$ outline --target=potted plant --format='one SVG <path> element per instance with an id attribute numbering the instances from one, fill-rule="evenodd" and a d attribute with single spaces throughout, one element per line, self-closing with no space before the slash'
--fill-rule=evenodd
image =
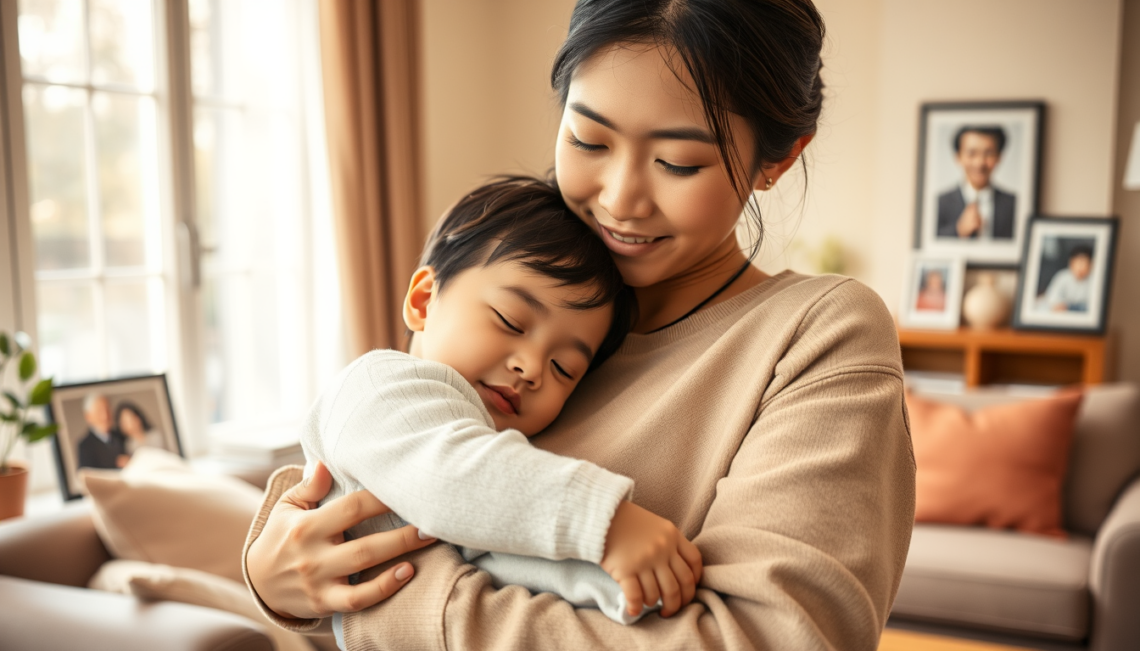
<path id="1" fill-rule="evenodd" d="M 58 424 L 42 424 L 31 418 L 31 412 L 50 403 L 53 385 L 51 377 L 31 384 L 37 368 L 36 358 L 30 350 L 31 340 L 27 334 L 19 332 L 12 336 L 0 330 L 0 385 L 4 388 L 3 397 L 0 401 L 0 520 L 23 514 L 27 483 L 27 468 L 25 464 L 8 460 L 17 440 L 22 438 L 30 444 L 55 434 L 58 429 Z M 17 381 L 11 389 L 4 383 L 10 362 L 14 362 Z"/>

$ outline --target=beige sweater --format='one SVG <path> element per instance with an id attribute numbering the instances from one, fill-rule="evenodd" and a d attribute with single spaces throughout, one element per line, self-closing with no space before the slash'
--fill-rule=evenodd
<path id="1" fill-rule="evenodd" d="M 343 619 L 348 649 L 685 649 L 710 648 L 811 649 L 875 649 L 898 586 L 908 548 L 914 510 L 914 466 L 904 405 L 899 349 L 892 321 L 879 296 L 853 280 L 834 276 L 808 277 L 786 272 L 661 332 L 630 336 L 619 353 L 582 383 L 555 424 L 532 441 L 546 450 L 589 460 L 636 481 L 635 502 L 674 521 L 702 550 L 706 570 L 695 601 L 668 620 L 652 614 L 634 626 L 619 626 L 594 609 L 576 609 L 552 594 L 532 595 L 522 587 L 493 588 L 488 575 L 465 563 L 451 546 L 436 545 L 406 557 L 418 568 L 415 578 L 389 601 Z M 299 467 L 275 475 L 249 539 L 255 539 L 278 496 L 301 479 Z M 308 631 L 319 623 L 276 619 L 285 628 Z"/>

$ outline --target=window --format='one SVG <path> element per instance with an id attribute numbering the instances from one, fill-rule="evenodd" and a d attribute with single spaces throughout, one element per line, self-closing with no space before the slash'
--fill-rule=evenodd
<path id="1" fill-rule="evenodd" d="M 34 294 L 34 315 L 24 315 L 19 326 L 36 331 L 43 373 L 62 383 L 165 371 L 170 377 L 184 442 L 191 452 L 205 451 L 205 431 L 213 424 L 299 416 L 315 396 L 321 380 L 343 364 L 323 135 L 315 0 L 22 0 L 3 9 L 2 36 L 18 40 L 19 75 L 6 60 L 7 177 L 10 212 L 34 250 L 32 274 L 14 273 L 6 292 Z"/>

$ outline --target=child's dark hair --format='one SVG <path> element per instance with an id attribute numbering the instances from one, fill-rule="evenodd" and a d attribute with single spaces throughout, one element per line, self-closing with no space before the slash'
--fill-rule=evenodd
<path id="1" fill-rule="evenodd" d="M 1077 257 L 1083 256 L 1088 258 L 1091 262 L 1093 258 L 1093 247 L 1082 244 L 1074 247 L 1069 253 L 1068 259 L 1071 260 Z"/>
<path id="2" fill-rule="evenodd" d="M 613 321 L 589 368 L 595 369 L 618 349 L 636 319 L 636 300 L 632 290 L 626 286 L 610 253 L 597 235 L 566 206 L 554 182 L 523 176 L 502 176 L 472 191 L 455 204 L 438 223 L 428 240 L 419 264 L 433 267 L 440 291 L 461 271 L 478 266 L 486 266 L 499 261 L 514 261 L 565 286 L 588 286 L 593 290 L 582 299 L 566 305 L 572 309 L 589 310 L 613 303 Z"/>

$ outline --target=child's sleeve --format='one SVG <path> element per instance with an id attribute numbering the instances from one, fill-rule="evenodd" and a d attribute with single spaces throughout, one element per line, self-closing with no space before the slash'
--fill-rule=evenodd
<path id="1" fill-rule="evenodd" d="M 560 456 L 533 447 L 522 433 L 512 430 L 498 432 L 490 426 L 476 392 L 454 369 L 391 351 L 376 351 L 355 362 L 313 409 L 324 457 L 340 473 L 365 487 L 405 520 L 433 536 L 458 545 L 556 560 L 568 558 L 600 563 L 607 533 L 617 505 L 632 494 L 633 481 L 586 461 Z"/>

